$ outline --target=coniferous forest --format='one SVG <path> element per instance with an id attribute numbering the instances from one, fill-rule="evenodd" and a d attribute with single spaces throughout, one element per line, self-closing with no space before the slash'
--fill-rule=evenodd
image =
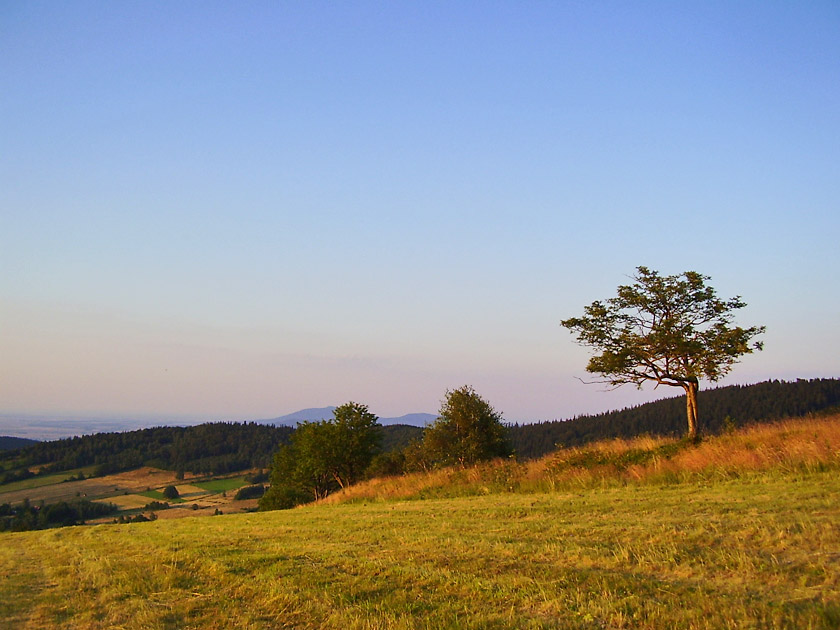
<path id="1" fill-rule="evenodd" d="M 700 391 L 698 397 L 701 433 L 716 434 L 730 428 L 761 422 L 816 413 L 840 406 L 840 379 L 799 379 L 791 382 L 773 380 L 750 385 L 735 385 Z M 684 396 L 677 396 L 625 409 L 593 415 L 580 416 L 570 420 L 544 422 L 510 426 L 510 437 L 519 458 L 528 459 L 539 457 L 552 451 L 559 446 L 578 446 L 594 441 L 616 437 L 629 438 L 644 434 L 670 436 L 679 436 L 685 434 L 686 414 Z"/>

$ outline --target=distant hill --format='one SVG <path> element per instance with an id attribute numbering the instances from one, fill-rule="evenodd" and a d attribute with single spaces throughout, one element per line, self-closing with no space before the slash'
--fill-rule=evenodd
<path id="1" fill-rule="evenodd" d="M 286 415 L 271 419 L 261 420 L 256 421 L 261 424 L 271 424 L 277 426 L 288 426 L 293 427 L 302 422 L 313 421 L 318 421 L 333 418 L 333 411 L 337 408 L 334 406 L 319 408 L 309 408 L 297 411 Z"/>
<path id="2" fill-rule="evenodd" d="M 698 397 L 701 433 L 716 434 L 728 427 L 740 426 L 821 412 L 840 406 L 840 379 L 799 379 L 792 382 L 773 380 L 750 385 L 735 385 L 700 391 Z M 670 436 L 684 435 L 686 428 L 685 398 L 678 396 L 606 413 L 580 416 L 573 419 L 511 426 L 510 433 L 515 451 L 520 458 L 528 459 L 539 457 L 555 450 L 557 445 L 578 446 L 591 442 L 617 437 L 629 438 L 644 434 Z"/>
<path id="3" fill-rule="evenodd" d="M 438 417 L 437 415 L 425 413 L 413 413 L 394 418 L 380 418 L 379 421 L 383 426 L 394 425 L 408 425 L 422 428 L 429 424 L 433 423 Z"/>
<path id="4" fill-rule="evenodd" d="M 35 444 L 37 441 L 32 439 L 7 436 L 0 436 L 0 451 L 5 450 L 11 450 L 21 448 Z"/>
<path id="5" fill-rule="evenodd" d="M 293 427 L 302 422 L 318 421 L 332 418 L 336 406 L 329 406 L 321 408 L 308 408 L 275 418 L 256 421 L 262 424 L 269 424 L 277 426 L 286 426 Z M 411 413 L 399 417 L 379 418 L 379 423 L 384 426 L 393 425 L 407 425 L 419 427 L 423 427 L 433 422 L 438 417 L 434 414 L 422 413 Z"/>

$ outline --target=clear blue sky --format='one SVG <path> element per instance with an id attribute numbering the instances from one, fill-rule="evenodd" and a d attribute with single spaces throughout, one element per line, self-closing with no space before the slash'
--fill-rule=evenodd
<path id="1" fill-rule="evenodd" d="M 709 275 L 722 297 L 741 295 L 750 306 L 739 313 L 738 324 L 767 324 L 766 350 L 739 364 L 726 383 L 840 374 L 840 2 L 727 2 L 0 2 L 0 412 L 260 418 L 356 399 L 384 417 L 437 409 L 446 389 L 471 384 L 510 420 L 551 419 L 610 409 L 678 392 L 609 392 L 579 383 L 588 355 L 558 323 L 613 292 L 639 264 L 670 274 L 692 269 Z"/>

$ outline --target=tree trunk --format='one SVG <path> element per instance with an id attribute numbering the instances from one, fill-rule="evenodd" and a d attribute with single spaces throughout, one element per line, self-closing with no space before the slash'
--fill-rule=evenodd
<path id="1" fill-rule="evenodd" d="M 699 385 L 697 381 L 690 381 L 683 384 L 686 394 L 686 403 L 688 428 L 687 437 L 691 440 L 697 439 L 698 435 L 698 416 L 697 393 L 699 389 Z"/>

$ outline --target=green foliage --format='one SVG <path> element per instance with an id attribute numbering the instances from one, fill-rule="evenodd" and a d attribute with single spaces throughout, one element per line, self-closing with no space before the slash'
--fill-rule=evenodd
<path id="1" fill-rule="evenodd" d="M 251 474 L 244 477 L 245 482 L 249 484 L 256 484 L 265 482 L 269 480 L 269 475 L 267 471 L 261 469 L 261 470 Z"/>
<path id="2" fill-rule="evenodd" d="M 237 491 L 234 497 L 234 500 L 244 500 L 248 499 L 259 498 L 263 496 L 265 492 L 265 487 L 261 484 L 244 486 Z"/>
<path id="3" fill-rule="evenodd" d="M 0 479 L 0 485 L 12 483 L 25 480 L 33 477 L 36 475 L 26 467 L 17 471 L 6 472 Z"/>
<path id="4" fill-rule="evenodd" d="M 304 422 L 297 427 L 289 445 L 282 446 L 275 455 L 271 475 L 271 486 L 260 502 L 260 509 L 280 509 L 322 498 L 337 489 L 346 487 L 359 480 L 379 449 L 381 438 L 381 427 L 376 416 L 368 411 L 367 406 L 350 402 L 335 409 L 333 419 L 315 422 Z"/>
<path id="5" fill-rule="evenodd" d="M 6 504 L 0 505 L 0 531 L 21 531 L 69 526 L 83 524 L 85 520 L 111 514 L 118 509 L 116 505 L 90 501 L 83 499 L 70 502 L 65 501 L 49 504 L 34 506 L 27 500 L 17 507 Z"/>
<path id="6" fill-rule="evenodd" d="M 689 270 L 678 276 L 660 276 L 658 272 L 639 266 L 632 285 L 619 285 L 616 297 L 604 301 L 596 301 L 586 307 L 584 316 L 563 320 L 561 324 L 577 335 L 577 342 L 595 351 L 586 368 L 588 372 L 601 375 L 602 382 L 615 386 L 633 384 L 639 387 L 648 382 L 662 385 L 682 387 L 688 396 L 689 435 L 695 433 L 697 414 L 695 397 L 699 379 L 704 378 L 714 382 L 727 374 L 740 356 L 762 349 L 762 343 L 750 341 L 766 329 L 762 326 L 744 328 L 733 325 L 733 312 L 747 305 L 737 296 L 728 300 L 718 299 L 715 289 L 705 284 L 709 277 Z"/>
<path id="7" fill-rule="evenodd" d="M 382 435 L 382 441 L 381 445 L 383 453 L 395 451 L 400 451 L 410 444 L 413 440 L 422 438 L 424 429 L 416 426 L 396 424 L 394 425 L 383 426 L 381 431 Z"/>
<path id="8" fill-rule="evenodd" d="M 163 489 L 162 493 L 164 498 L 171 499 L 177 499 L 180 495 L 176 487 L 172 485 L 168 485 Z"/>
<path id="9" fill-rule="evenodd" d="M 365 478 L 374 478 L 400 475 L 406 470 L 406 456 L 404 450 L 393 450 L 387 452 L 379 453 L 373 457 L 370 464 L 365 471 Z"/>
<path id="10" fill-rule="evenodd" d="M 436 422 L 425 430 L 422 443 L 409 448 L 406 456 L 415 468 L 422 468 L 454 465 L 469 466 L 481 461 L 510 455 L 512 451 L 508 439 L 507 429 L 502 423 L 502 416 L 470 386 L 466 385 L 458 389 L 447 391 Z"/>
<path id="11" fill-rule="evenodd" d="M 37 443 L 37 440 L 26 438 L 6 436 L 0 436 L 0 451 L 21 449 Z"/>

